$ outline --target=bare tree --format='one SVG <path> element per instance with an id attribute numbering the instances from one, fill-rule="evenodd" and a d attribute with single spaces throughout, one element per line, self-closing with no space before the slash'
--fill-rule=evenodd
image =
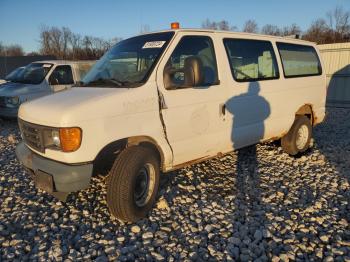
<path id="1" fill-rule="evenodd" d="M 270 24 L 266 24 L 266 25 L 262 27 L 261 32 L 263 34 L 268 35 L 279 36 L 281 35 L 281 31 L 278 27 L 278 26 Z"/>
<path id="2" fill-rule="evenodd" d="M 333 10 L 327 13 L 328 23 L 329 27 L 339 34 L 342 35 L 349 32 L 350 30 L 350 24 L 349 26 L 350 18 L 350 12 L 348 11 L 344 11 L 344 9 L 343 8 L 338 6 Z"/>
<path id="3" fill-rule="evenodd" d="M 208 18 L 203 22 L 202 23 L 202 28 L 206 29 L 210 29 L 217 30 L 218 27 L 216 22 L 214 22 L 210 21 Z"/>
<path id="4" fill-rule="evenodd" d="M 8 45 L 3 45 L 0 41 L 0 56 L 23 56 L 25 54 L 22 47 L 20 45 L 16 44 Z"/>
<path id="5" fill-rule="evenodd" d="M 24 54 L 23 48 L 19 45 L 15 44 L 16 45 L 10 45 L 6 47 L 6 50 L 7 56 L 23 56 Z"/>
<path id="6" fill-rule="evenodd" d="M 281 35 L 285 36 L 292 35 L 300 35 L 302 31 L 301 30 L 299 26 L 295 24 L 290 25 L 292 26 L 287 26 L 282 29 L 281 31 L 282 31 Z"/>
<path id="7" fill-rule="evenodd" d="M 211 22 L 208 18 L 203 22 L 202 23 L 202 28 L 216 30 L 230 31 L 237 30 L 237 27 L 235 26 L 230 26 L 229 22 L 226 20 L 222 20 L 218 22 L 212 21 Z"/>
<path id="8" fill-rule="evenodd" d="M 322 19 L 318 19 L 312 23 L 310 27 L 307 31 L 303 36 L 303 39 L 310 41 L 316 42 L 320 44 L 324 44 L 330 42 L 332 37 L 330 31 L 331 33 L 331 30 L 325 20 L 325 19 L 320 18 Z"/>
<path id="9" fill-rule="evenodd" d="M 314 21 L 308 29 L 303 35 L 303 39 L 315 42 L 319 44 L 333 43 L 350 41 L 350 12 L 345 10 L 341 7 L 336 7 L 334 10 L 330 11 L 326 14 L 326 19 L 320 18 Z"/>
<path id="10" fill-rule="evenodd" d="M 230 27 L 230 31 L 238 31 L 239 30 L 237 26 L 234 25 Z"/>
<path id="11" fill-rule="evenodd" d="M 224 20 L 223 20 L 219 22 L 218 23 L 218 29 L 221 30 L 228 31 L 230 30 L 230 26 L 228 21 Z"/>
<path id="12" fill-rule="evenodd" d="M 336 42 L 340 42 L 345 40 L 349 38 L 350 32 L 350 12 L 348 11 L 343 11 L 345 10 L 341 7 L 336 7 L 335 9 L 327 13 L 328 22 L 328 26 L 331 30 L 331 32 L 333 35 L 333 41 Z"/>
<path id="13" fill-rule="evenodd" d="M 250 20 L 246 21 L 243 27 L 243 32 L 252 33 L 258 33 L 258 26 L 255 20 Z"/>
<path id="14" fill-rule="evenodd" d="M 40 40 L 41 48 L 40 50 L 41 54 L 49 55 L 53 55 L 61 59 L 97 59 L 103 55 L 114 43 L 120 40 L 120 38 L 115 38 L 112 40 L 106 40 L 102 38 L 90 36 L 82 36 L 78 34 L 73 33 L 69 28 L 65 27 L 60 28 L 52 27 L 42 26 L 40 30 Z"/>

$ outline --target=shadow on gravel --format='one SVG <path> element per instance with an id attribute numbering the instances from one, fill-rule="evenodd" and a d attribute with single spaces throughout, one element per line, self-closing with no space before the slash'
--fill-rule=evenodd
<path id="1" fill-rule="evenodd" d="M 345 109 L 337 109 L 340 115 L 331 112 L 330 108 L 327 108 L 327 112 L 325 121 L 314 129 L 314 135 L 316 142 L 316 149 L 318 149 L 323 156 L 326 164 L 333 168 L 338 176 L 338 178 L 328 182 L 330 190 L 337 189 L 339 198 L 333 199 L 327 199 L 328 208 L 336 210 L 336 220 L 342 223 L 350 224 L 350 191 L 349 187 L 350 183 L 350 108 Z M 341 233 L 345 240 L 350 241 L 350 226 L 348 231 Z"/>
<path id="2" fill-rule="evenodd" d="M 263 248 L 259 249 L 258 244 L 263 239 L 263 234 L 264 224 L 267 220 L 265 214 L 264 208 L 260 209 L 263 202 L 261 198 L 260 189 L 261 184 L 257 156 L 257 144 L 250 147 L 239 149 L 237 153 L 236 180 L 236 186 L 235 211 L 232 222 L 234 227 L 238 227 L 238 230 L 231 239 L 231 244 L 228 245 L 227 251 L 233 255 L 236 260 L 249 261 L 252 256 L 251 252 L 256 251 L 255 257 L 261 257 Z M 267 100 L 263 97 L 259 95 L 260 91 L 260 86 L 258 82 L 250 82 L 246 93 L 230 98 L 226 103 L 226 107 L 232 116 L 232 127 L 231 140 L 234 148 L 239 148 L 253 141 L 257 143 L 264 138 L 265 126 L 264 122 L 270 116 L 270 106 Z M 244 244 L 250 248 L 243 250 Z"/>

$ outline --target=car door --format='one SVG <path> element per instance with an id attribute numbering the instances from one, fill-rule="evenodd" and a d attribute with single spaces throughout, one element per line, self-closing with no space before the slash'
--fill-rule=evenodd
<path id="1" fill-rule="evenodd" d="M 285 99 L 281 96 L 281 91 L 283 87 L 279 80 L 279 70 L 273 46 L 270 41 L 266 41 L 251 39 L 247 39 L 225 38 L 223 42 L 231 71 L 231 76 L 227 83 L 228 88 L 227 99 L 225 103 L 225 111 L 227 118 L 226 124 L 228 133 L 225 137 L 227 139 L 226 143 L 231 149 L 235 149 L 254 144 L 260 141 L 271 137 L 281 132 L 283 125 L 283 111 L 280 103 L 286 103 Z"/>
<path id="2" fill-rule="evenodd" d="M 74 81 L 72 69 L 70 65 L 58 65 L 52 72 L 49 78 L 49 83 L 53 92 L 56 92 L 64 90 L 71 87 L 74 83 Z"/>
<path id="3" fill-rule="evenodd" d="M 173 152 L 173 166 L 207 157 L 215 155 L 220 152 L 223 146 L 221 133 L 224 134 L 224 119 L 220 108 L 224 105 L 225 99 L 224 87 L 220 84 L 213 40 L 211 37 L 204 35 L 177 35 L 158 68 L 157 81 L 161 99 L 162 114 L 166 135 Z M 192 61 L 196 61 L 196 69 L 203 76 L 199 79 L 196 79 L 196 85 L 192 87 L 186 86 L 188 76 L 183 71 L 186 65 Z M 175 72 L 169 75 L 168 72 Z"/>

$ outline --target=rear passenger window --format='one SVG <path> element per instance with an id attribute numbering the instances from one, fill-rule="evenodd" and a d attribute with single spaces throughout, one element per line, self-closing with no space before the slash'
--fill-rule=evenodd
<path id="1" fill-rule="evenodd" d="M 271 42 L 265 41 L 254 40 L 236 39 L 224 39 L 224 43 L 231 67 L 231 71 L 235 80 L 240 82 L 249 81 L 255 81 L 264 80 L 275 79 L 279 78 L 279 73 L 273 48 Z"/>
<path id="2" fill-rule="evenodd" d="M 321 64 L 317 54 L 314 48 L 310 46 L 306 46 L 293 44 L 283 43 L 277 43 L 283 66 L 284 72 L 285 77 L 298 77 L 318 75 L 322 74 Z"/>

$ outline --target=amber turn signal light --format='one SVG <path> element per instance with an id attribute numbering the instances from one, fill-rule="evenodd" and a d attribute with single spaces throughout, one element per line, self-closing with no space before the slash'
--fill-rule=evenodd
<path id="1" fill-rule="evenodd" d="M 59 131 L 60 138 L 61 150 L 64 152 L 73 152 L 77 150 L 80 147 L 82 138 L 82 133 L 81 129 L 77 127 L 72 127 L 74 128 L 60 128 Z"/>

